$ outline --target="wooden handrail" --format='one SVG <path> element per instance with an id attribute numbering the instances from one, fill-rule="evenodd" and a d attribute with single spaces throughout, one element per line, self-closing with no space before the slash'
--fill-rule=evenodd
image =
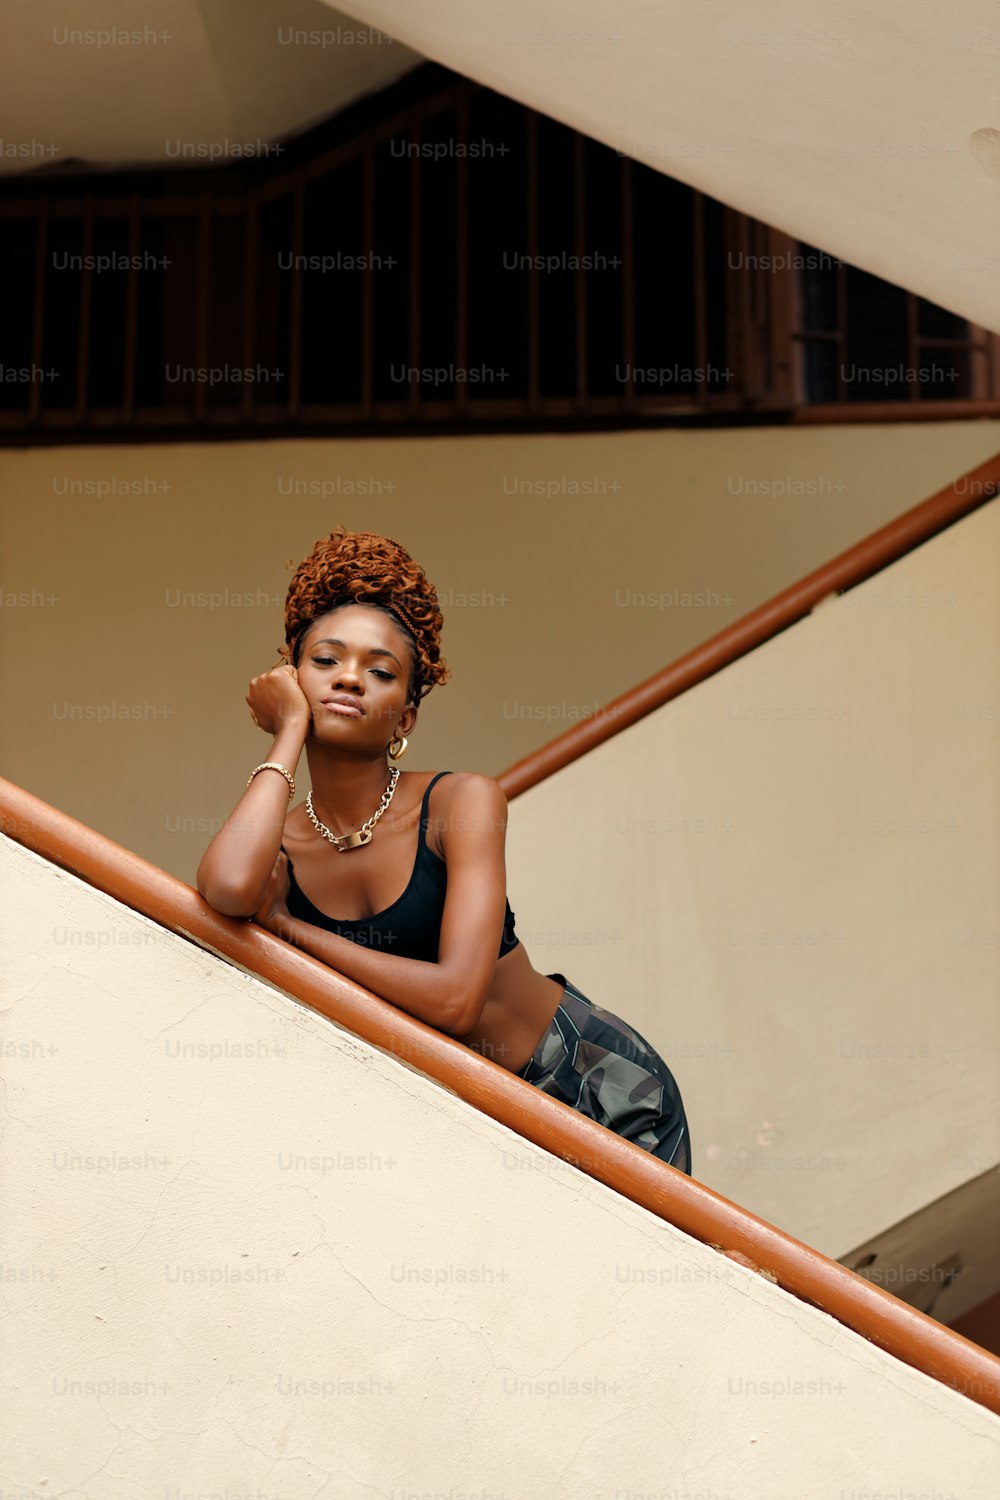
<path id="1" fill-rule="evenodd" d="M 220 916 L 188 885 L 7 780 L 0 778 L 0 832 L 154 921 L 256 975 L 345 1028 L 438 1081 L 490 1117 L 733 1260 L 769 1274 L 786 1291 L 819 1308 L 891 1354 L 1000 1415 L 1000 1360 L 965 1338 L 587 1118 L 484 1057 L 383 1000 L 250 921 Z"/>
<path id="2" fill-rule="evenodd" d="M 821 599 L 859 583 L 1000 493 L 1000 458 L 997 454 L 947 487 L 873 533 L 658 672 L 515 763 L 496 778 L 509 799 L 516 797 L 715 673 L 809 614 Z"/>

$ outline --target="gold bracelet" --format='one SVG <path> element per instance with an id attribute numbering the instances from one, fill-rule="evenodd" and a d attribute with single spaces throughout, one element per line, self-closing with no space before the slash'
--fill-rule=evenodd
<path id="1" fill-rule="evenodd" d="M 293 776 L 284 766 L 276 762 L 268 762 L 260 764 L 253 770 L 247 781 L 248 787 L 259 771 L 270 768 L 279 771 L 285 778 L 289 786 L 288 800 L 291 801 L 295 793 L 295 784 Z"/>

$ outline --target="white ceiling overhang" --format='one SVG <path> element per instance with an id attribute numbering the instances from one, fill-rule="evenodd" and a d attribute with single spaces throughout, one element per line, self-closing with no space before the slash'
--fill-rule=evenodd
<path id="1" fill-rule="evenodd" d="M 7 61 L 0 104 L 4 173 L 51 168 L 70 159 L 92 167 L 189 166 L 238 161 L 329 118 L 361 96 L 384 87 L 425 60 L 397 41 L 315 0 L 121 0 L 31 0 L 26 5 L 9 4 L 0 11 L 0 46 Z M 200 156 L 181 155 L 180 143 L 199 148 Z"/>
<path id="2" fill-rule="evenodd" d="M 890 5 L 851 0 L 698 0 L 501 0 L 500 5 L 464 0 L 341 0 L 343 8 L 430 58 L 553 117 L 768 224 L 992 329 L 1000 332 L 1000 7 L 995 0 L 894 0 Z"/>

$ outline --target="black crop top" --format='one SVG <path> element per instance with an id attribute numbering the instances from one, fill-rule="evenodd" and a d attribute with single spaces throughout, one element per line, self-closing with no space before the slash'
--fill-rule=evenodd
<path id="1" fill-rule="evenodd" d="M 423 795 L 417 853 L 409 883 L 402 895 L 385 910 L 362 919 L 337 919 L 327 916 L 312 904 L 297 884 L 291 859 L 287 858 L 289 881 L 287 907 L 290 915 L 360 943 L 401 956 L 432 962 L 437 961 L 447 879 L 446 863 L 429 848 L 426 837 L 429 792 L 437 780 L 450 772 L 442 771 L 433 777 Z M 514 931 L 515 918 L 508 901 L 498 957 L 502 957 L 520 942 Z"/>

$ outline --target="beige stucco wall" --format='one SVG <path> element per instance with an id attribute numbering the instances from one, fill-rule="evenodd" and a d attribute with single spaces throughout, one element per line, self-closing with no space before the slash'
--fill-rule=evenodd
<path id="1" fill-rule="evenodd" d="M 444 651 L 455 676 L 425 700 L 405 767 L 479 770 L 493 775 L 998 450 L 1000 421 L 490 437 L 0 449 L 0 681 L 10 710 L 0 731 L 4 775 L 192 884 L 201 854 L 270 743 L 251 723 L 244 699 L 248 679 L 277 661 L 289 557 L 295 564 L 335 523 L 392 535 L 413 552 L 439 590 L 445 616 Z M 541 927 L 552 917 L 543 901 L 523 917 Z"/>
<path id="2" fill-rule="evenodd" d="M 252 977 L 162 929 L 3 838 L 0 842 L 0 907 L 5 954 L 4 1070 L 9 1104 L 1 1142 L 5 1416 L 0 1469 L 5 1494 L 85 1494 L 91 1500 L 162 1500 L 163 1494 L 272 1495 L 288 1500 L 486 1496 L 499 1500 L 701 1495 L 742 1500 L 824 1500 L 878 1489 L 993 1499 L 1000 1464 L 999 1419 L 508 1131 L 434 1083 Z"/>
<path id="3" fill-rule="evenodd" d="M 1000 786 L 1000 506 L 997 499 L 853 590 L 824 602 L 807 618 L 512 802 L 507 865 L 515 912 L 536 964 L 566 973 L 593 1000 L 625 1015 L 668 1058 L 686 1098 L 698 1179 L 837 1258 L 1000 1162 Z"/>

